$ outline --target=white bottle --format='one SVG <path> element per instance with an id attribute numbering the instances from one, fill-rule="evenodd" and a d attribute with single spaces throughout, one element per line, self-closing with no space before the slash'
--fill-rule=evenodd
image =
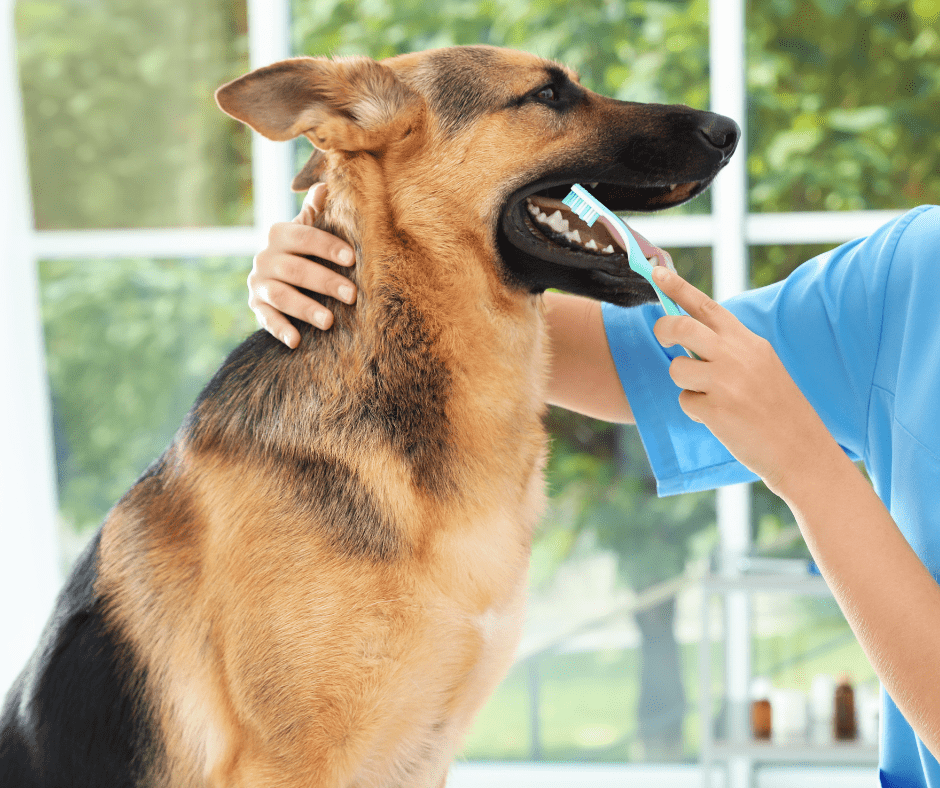
<path id="1" fill-rule="evenodd" d="M 833 726 L 835 682 L 833 676 L 826 674 L 819 674 L 814 677 L 811 685 L 810 698 L 811 716 L 810 729 L 810 738 L 813 743 L 822 745 L 829 744 L 833 739 Z"/>
<path id="2" fill-rule="evenodd" d="M 875 744 L 879 743 L 880 709 L 880 689 L 876 686 L 865 684 L 858 687 L 856 693 L 856 700 L 859 738 L 866 744 Z"/>
<path id="3" fill-rule="evenodd" d="M 773 732 L 773 741 L 781 743 L 789 743 L 805 741 L 807 733 L 808 721 L 807 697 L 804 692 L 794 689 L 779 689 L 772 692 L 771 699 L 774 717 Z"/>

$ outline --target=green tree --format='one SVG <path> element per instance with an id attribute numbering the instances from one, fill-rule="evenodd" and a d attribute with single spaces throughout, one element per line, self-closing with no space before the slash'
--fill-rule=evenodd
<path id="1" fill-rule="evenodd" d="M 244 306 L 246 260 L 221 258 L 193 260 L 54 261 L 41 265 L 41 290 L 49 375 L 53 397 L 61 513 L 77 531 L 95 528 L 107 511 L 151 461 L 162 453 L 192 402 L 225 353 L 255 326 L 253 315 Z"/>
<path id="2" fill-rule="evenodd" d="M 216 87 L 248 69 L 245 5 L 237 0 L 183 0 L 169 4 L 161 0 L 22 0 L 15 5 L 18 52 L 36 226 L 42 229 L 208 226 L 251 222 L 249 132 L 218 111 L 212 96 Z"/>

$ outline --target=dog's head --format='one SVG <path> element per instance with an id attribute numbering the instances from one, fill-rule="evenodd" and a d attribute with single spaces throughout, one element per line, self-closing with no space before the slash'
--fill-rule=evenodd
<path id="1" fill-rule="evenodd" d="M 627 258 L 599 222 L 590 229 L 561 203 L 572 183 L 581 183 L 613 211 L 652 212 L 681 204 L 703 192 L 734 152 L 740 133 L 732 119 L 678 105 L 641 104 L 605 98 L 581 86 L 576 74 L 561 64 L 511 50 L 476 45 L 402 55 L 379 62 L 364 58 L 295 58 L 256 70 L 218 89 L 219 107 L 271 139 L 286 140 L 304 134 L 317 149 L 293 184 L 300 191 L 363 155 L 380 167 L 389 207 L 405 227 L 410 215 L 437 213 L 441 225 L 461 225 L 461 238 L 474 229 L 499 262 L 505 283 L 534 293 L 553 287 L 628 306 L 655 298 L 652 288 L 628 267 Z"/>

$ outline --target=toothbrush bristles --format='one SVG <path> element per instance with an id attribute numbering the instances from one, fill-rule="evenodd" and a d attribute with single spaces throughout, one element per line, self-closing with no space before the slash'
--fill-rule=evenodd
<path id="1" fill-rule="evenodd" d="M 564 198 L 563 202 L 567 205 L 590 227 L 598 219 L 599 214 L 589 203 L 572 191 Z"/>

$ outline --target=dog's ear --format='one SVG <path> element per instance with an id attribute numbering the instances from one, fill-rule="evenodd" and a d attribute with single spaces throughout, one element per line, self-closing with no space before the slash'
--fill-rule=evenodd
<path id="1" fill-rule="evenodd" d="M 420 95 L 402 82 L 389 67 L 365 57 L 338 58 L 334 60 L 323 58 L 298 57 L 260 68 L 220 87 L 216 92 L 216 101 L 222 110 L 272 140 L 288 140 L 303 134 L 321 151 L 380 151 L 409 134 L 423 112 L 424 102 Z M 320 168 L 316 153 L 293 184 L 296 189 Z"/>
<path id="2" fill-rule="evenodd" d="M 292 183 L 292 190 L 296 192 L 305 192 L 312 186 L 319 181 L 326 162 L 322 151 L 315 149 L 302 169 L 295 177 Z"/>

